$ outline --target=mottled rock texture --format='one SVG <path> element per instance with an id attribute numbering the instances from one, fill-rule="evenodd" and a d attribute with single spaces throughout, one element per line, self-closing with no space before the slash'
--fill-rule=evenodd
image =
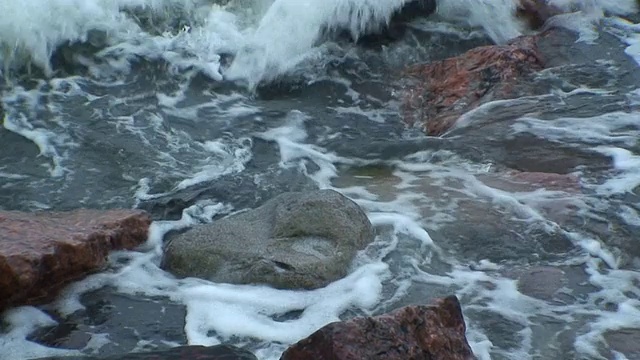
<path id="1" fill-rule="evenodd" d="M 163 267 L 178 276 L 202 278 L 218 282 L 245 284 L 267 284 L 277 288 L 306 289 L 322 287 L 345 276 L 356 253 L 374 239 L 375 234 L 372 226 L 363 210 L 353 201 L 333 190 L 284 193 L 270 200 L 259 208 L 236 214 L 206 225 L 197 226 L 176 236 L 170 236 L 163 261 Z"/>
<path id="2" fill-rule="evenodd" d="M 110 250 L 131 249 L 146 241 L 151 220 L 145 212 L 130 210 L 94 210 L 82 209 L 68 212 L 46 212 L 28 213 L 12 211 L 0 211 L 0 311 L 10 307 L 29 304 L 37 304 L 52 300 L 65 285 L 103 267 Z"/>
<path id="3" fill-rule="evenodd" d="M 466 327 L 458 299 L 454 295 L 437 301 L 432 306 L 408 306 L 380 316 L 355 318 L 350 320 L 329 324 L 287 349 L 280 360 L 304 360 L 308 359 L 323 360 L 352 360 L 367 359 L 390 360 L 469 360 L 475 358 L 465 336 Z"/>
<path id="4" fill-rule="evenodd" d="M 407 123 L 423 127 L 428 135 L 440 135 L 450 129 L 463 114 L 489 101 L 514 98 L 521 94 L 516 90 L 521 84 L 525 84 L 535 72 L 544 68 L 537 46 L 538 36 L 522 36 L 504 45 L 494 45 L 475 48 L 459 56 L 432 63 L 414 65 L 406 71 L 412 80 L 411 84 L 405 89 L 403 99 L 403 115 Z"/>

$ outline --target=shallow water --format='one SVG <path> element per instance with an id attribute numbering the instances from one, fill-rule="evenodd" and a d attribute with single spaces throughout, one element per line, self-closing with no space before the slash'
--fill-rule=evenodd
<path id="1" fill-rule="evenodd" d="M 111 354 L 176 345 L 228 342 L 247 347 L 264 359 L 276 359 L 285 348 L 328 322 L 360 314 L 374 314 L 453 293 L 460 297 L 468 326 L 467 336 L 479 359 L 637 359 L 640 323 L 639 166 L 640 111 L 638 26 L 615 16 L 630 12 L 632 2 L 572 1 L 584 11 L 558 21 L 582 34 L 575 46 L 576 63 L 551 65 L 537 77 L 526 97 L 486 105 L 463 116 L 457 126 L 441 138 L 425 137 L 418 129 L 404 128 L 399 113 L 403 66 L 441 59 L 526 32 L 515 20 L 493 21 L 486 11 L 509 12 L 511 1 L 456 0 L 443 2 L 436 16 L 415 19 L 397 39 L 376 39 L 358 44 L 326 33 L 332 27 L 345 27 L 356 37 L 379 26 L 403 1 L 333 0 L 310 13 L 301 2 L 282 0 L 211 2 L 155 0 L 27 1 L 22 7 L 0 0 L 0 28 L 3 66 L 2 107 L 5 115 L 0 133 L 0 208 L 8 210 L 137 207 L 150 211 L 156 220 L 144 251 L 113 253 L 109 270 L 70 286 L 58 301 L 42 308 L 22 307 L 3 314 L 0 359 L 23 359 L 47 355 L 84 353 Z M 349 276 L 325 288 L 308 292 L 280 291 L 258 286 L 233 286 L 194 279 L 176 280 L 158 268 L 162 238 L 167 231 L 212 220 L 239 209 L 256 207 L 279 192 L 334 187 L 364 207 L 379 235 L 358 257 Z M 604 56 L 588 46 L 589 42 L 618 50 Z M 582 64 L 578 59 L 603 59 Z"/>

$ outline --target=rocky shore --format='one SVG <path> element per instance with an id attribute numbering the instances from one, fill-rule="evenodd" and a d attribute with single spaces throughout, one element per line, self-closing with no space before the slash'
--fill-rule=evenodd
<path id="1" fill-rule="evenodd" d="M 166 236 L 162 269 L 180 278 L 190 277 L 224 283 L 262 285 L 288 290 L 318 289 L 346 276 L 356 255 L 375 239 L 375 230 L 363 209 L 344 195 L 332 190 L 306 190 L 302 192 L 284 192 L 278 193 L 250 209 Z M 507 43 L 479 47 L 443 60 L 410 66 L 401 74 L 405 86 L 401 89 L 402 117 L 407 125 L 420 127 L 429 136 L 440 136 L 465 126 L 492 127 L 491 121 L 510 121 L 507 117 L 476 122 L 473 113 L 491 102 L 549 93 L 550 86 L 540 75 L 550 68 L 594 63 L 594 54 L 616 48 L 610 55 L 622 70 L 638 67 L 624 53 L 621 43 L 612 36 L 604 35 L 597 44 L 575 43 L 577 35 L 570 30 L 545 26 L 547 19 L 563 11 L 542 1 L 521 0 L 517 15 L 532 29 L 542 29 L 539 33 L 519 37 Z M 119 250 L 134 250 L 148 239 L 151 216 L 143 210 L 101 210 L 79 209 L 66 212 L 36 212 L 0 211 L 0 312 L 21 306 L 39 306 L 54 300 L 68 284 L 105 269 L 109 252 Z M 466 326 L 460 301 L 455 295 L 436 299 L 431 304 L 407 306 L 374 316 L 361 316 L 331 323 L 289 347 L 282 355 L 281 360 L 324 359 L 390 359 L 471 360 L 476 359 L 466 337 Z M 535 167 L 547 158 L 560 157 L 560 153 L 548 154 L 539 148 L 530 155 L 536 159 L 515 164 L 507 156 L 494 162 L 511 171 L 509 176 L 521 185 L 542 184 L 547 188 L 580 193 L 580 182 L 569 174 L 552 172 L 547 165 L 542 172 Z M 251 351 L 230 345 L 185 346 L 163 350 L 117 355 L 100 359 L 258 359 Z M 549 267 L 511 274 L 523 293 L 533 298 L 550 299 L 564 284 L 566 275 Z M 629 70 L 629 76 L 615 87 L 629 89 L 640 84 L 638 70 Z M 435 1 L 415 0 L 411 5 L 427 13 L 435 12 Z M 601 74 L 584 74 L 584 84 L 609 81 Z M 620 245 L 628 254 L 638 255 L 638 247 Z M 180 211 L 201 193 L 179 203 Z M 91 356 L 71 356 L 63 359 L 99 359 Z M 629 336 L 623 329 L 611 341 Z M 491 137 L 482 133 L 478 141 L 491 142 Z M 580 159 L 573 155 L 571 167 L 578 167 Z M 396 21 L 406 20 L 407 12 L 400 12 Z M 153 206 L 169 208 L 159 201 Z"/>
<path id="2" fill-rule="evenodd" d="M 344 321 L 330 323 L 287 349 L 279 359 L 284 360 L 332 359 L 337 360 L 375 359 L 398 360 L 414 359 L 419 360 L 474 360 L 475 358 L 465 336 L 466 328 L 459 301 L 454 295 L 446 298 L 436 299 L 432 305 L 423 305 L 407 306 L 382 315 L 367 317 L 359 317 Z M 207 346 L 180 346 L 166 350 L 127 354 L 105 357 L 79 356 L 65 357 L 47 357 L 38 360 L 117 360 L 176 360 L 181 359 L 218 360 L 258 360 L 251 352 L 229 345 Z"/>
<path id="3" fill-rule="evenodd" d="M 0 211 L 0 312 L 10 307 L 25 305 L 37 305 L 53 300 L 65 286 L 103 268 L 106 263 L 108 252 L 115 250 L 132 249 L 146 241 L 151 220 L 145 212 L 134 210 L 109 210 L 105 211 L 83 209 L 69 212 L 47 212 L 27 213 L 12 211 Z"/>

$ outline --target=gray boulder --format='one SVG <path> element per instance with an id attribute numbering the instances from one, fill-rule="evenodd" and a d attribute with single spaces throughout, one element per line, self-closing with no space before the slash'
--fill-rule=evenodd
<path id="1" fill-rule="evenodd" d="M 165 249 L 163 268 L 179 277 L 196 277 L 218 282 L 241 284 L 268 284 L 277 288 L 292 289 L 310 289 L 322 287 L 345 276 L 357 251 L 363 248 L 374 239 L 374 229 L 362 209 L 348 198 L 333 190 L 318 190 L 320 191 L 284 193 L 270 200 L 258 208 L 233 215 L 209 224 L 198 226 L 170 238 Z"/>

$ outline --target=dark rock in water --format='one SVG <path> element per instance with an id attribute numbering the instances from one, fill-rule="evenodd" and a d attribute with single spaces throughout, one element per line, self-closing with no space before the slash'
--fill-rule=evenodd
<path id="1" fill-rule="evenodd" d="M 163 267 L 178 276 L 192 276 L 219 282 L 246 284 L 256 283 L 267 284 L 280 288 L 318 288 L 344 277 L 357 251 L 364 248 L 375 237 L 372 225 L 360 207 L 348 198 L 333 190 L 321 190 L 307 193 L 285 193 L 269 201 L 259 208 L 236 214 L 209 224 L 195 227 L 188 231 L 170 238 L 163 261 Z"/>
<path id="2" fill-rule="evenodd" d="M 411 124 L 420 124 L 429 135 L 440 135 L 450 129 L 461 115 L 488 101 L 517 97 L 516 87 L 531 76 L 534 72 L 543 69 L 543 63 L 537 48 L 537 37 L 524 36 L 515 39 L 506 45 L 485 46 L 473 49 L 460 56 L 433 63 L 416 65 L 408 69 L 407 74 L 417 79 L 416 83 L 405 90 L 403 109 L 405 121 Z"/>
<path id="3" fill-rule="evenodd" d="M 354 34 L 348 29 L 337 29 L 337 35 L 341 38 L 356 42 L 360 45 L 370 47 L 374 47 L 391 43 L 402 38 L 406 32 L 408 23 L 417 18 L 426 17 L 434 13 L 437 7 L 436 0 L 409 0 L 392 15 L 387 23 L 379 27 L 374 27 L 372 31 L 364 34 Z M 331 29 L 330 34 L 334 34 L 336 29 Z"/>
<path id="4" fill-rule="evenodd" d="M 567 280 L 564 271 L 561 269 L 549 266 L 539 266 L 531 268 L 515 271 L 513 275 L 517 275 L 518 285 L 518 291 L 528 296 L 544 300 L 551 300 L 556 292 L 562 288 L 566 284 Z"/>
<path id="5" fill-rule="evenodd" d="M 256 356 L 250 352 L 230 345 L 220 345 L 211 347 L 199 346 L 181 346 L 166 350 L 141 353 L 134 353 L 104 357 L 81 356 L 61 357 L 52 357 L 42 358 L 39 360 L 135 360 L 228 360 L 257 360 Z"/>
<path id="6" fill-rule="evenodd" d="M 359 318 L 329 324 L 287 349 L 280 360 L 332 359 L 337 360 L 355 359 L 442 360 L 470 360 L 475 358 L 465 336 L 466 327 L 458 299 L 454 296 L 438 300 L 433 306 L 408 306 L 380 316 Z"/>
<path id="7" fill-rule="evenodd" d="M 82 209 L 70 212 L 49 212 L 29 213 L 0 211 L 0 311 L 9 307 L 30 304 L 39 304 L 51 300 L 67 284 L 101 268 L 105 265 L 109 250 L 131 249 L 146 241 L 151 220 L 147 214 L 141 211 L 129 210 L 96 210 Z"/>
<path id="8" fill-rule="evenodd" d="M 109 287 L 107 287 L 81 295 L 80 301 L 85 308 L 61 319 L 56 313 L 49 313 L 57 323 L 51 326 L 40 328 L 28 335 L 28 340 L 45 346 L 60 349 L 75 349 L 84 352 L 98 351 L 101 356 L 109 356 L 137 351 L 157 351 L 170 348 L 169 344 L 187 344 L 187 339 L 184 331 L 186 311 L 185 306 L 161 297 L 149 297 L 139 294 L 135 295 L 121 294 Z M 92 348 L 91 343 L 100 343 L 105 336 L 110 340 L 100 345 L 99 349 Z"/>
<path id="9" fill-rule="evenodd" d="M 516 16 L 526 21 L 526 22 L 531 29 L 539 29 L 552 17 L 563 12 L 558 8 L 552 4 L 545 0 L 520 0 L 516 12 Z"/>
<path id="10" fill-rule="evenodd" d="M 429 16 L 435 12 L 437 5 L 435 0 L 412 0 L 407 3 L 393 15 L 388 25 L 376 33 L 368 34 L 360 37 L 357 42 L 362 45 L 368 46 L 384 44 L 400 39 L 405 33 L 408 22 L 417 18 Z"/>
<path id="11" fill-rule="evenodd" d="M 436 10 L 437 6 L 437 2 L 434 0 L 411 0 L 404 5 L 399 11 L 394 14 L 392 18 L 392 22 L 397 22 L 402 21 L 404 22 L 412 20 L 418 17 L 427 16 L 433 14 Z"/>

